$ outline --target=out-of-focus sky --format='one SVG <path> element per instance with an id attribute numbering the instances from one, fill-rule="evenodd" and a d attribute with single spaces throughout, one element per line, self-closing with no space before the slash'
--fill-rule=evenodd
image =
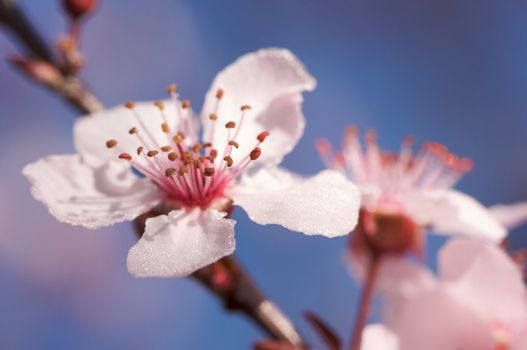
<path id="1" fill-rule="evenodd" d="M 311 175 L 323 168 L 312 146 L 317 135 L 339 142 L 343 128 L 348 124 L 377 129 L 381 145 L 396 149 L 402 137 L 411 134 L 421 141 L 432 140 L 444 143 L 454 152 L 474 159 L 477 167 L 457 186 L 488 205 L 527 199 L 527 40 L 526 1 L 463 0 L 419 1 L 364 0 L 330 1 L 299 0 L 235 1 L 103 0 L 96 14 L 87 22 L 81 37 L 87 64 L 82 76 L 107 105 L 119 104 L 128 99 L 149 100 L 163 97 L 167 84 L 177 82 L 182 95 L 199 107 L 213 75 L 240 55 L 263 47 L 276 46 L 290 48 L 318 80 L 318 88 L 305 96 L 304 111 L 308 122 L 304 137 L 284 163 L 292 170 Z M 223 313 L 217 301 L 190 280 L 133 279 L 127 275 L 125 258 L 134 238 L 127 223 L 94 232 L 57 223 L 41 204 L 32 199 L 27 181 L 19 174 L 23 165 L 47 154 L 73 152 L 71 129 L 76 113 L 48 92 L 36 87 L 11 70 L 4 59 L 18 49 L 2 32 L 0 38 L 0 250 L 0 349 L 246 349 L 262 334 L 243 318 Z M 300 314 L 303 309 L 317 310 L 345 337 L 350 333 L 358 291 L 341 260 L 346 240 L 305 237 L 276 226 L 257 226 L 240 210 L 236 212 L 238 255 L 265 290 L 298 324 L 311 341 L 318 344 Z M 25 1 L 19 1 L 50 42 L 65 29 L 65 21 L 57 0 Z M 513 232 L 512 240 L 515 247 L 527 245 L 527 227 Z M 442 240 L 430 237 L 429 262 Z"/>

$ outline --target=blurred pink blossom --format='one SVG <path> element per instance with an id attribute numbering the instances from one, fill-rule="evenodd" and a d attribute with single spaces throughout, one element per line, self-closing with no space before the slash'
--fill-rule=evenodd
<path id="1" fill-rule="evenodd" d="M 328 168 L 339 170 L 346 174 L 358 185 L 362 195 L 362 208 L 372 213 L 380 213 L 388 215 L 403 215 L 423 227 L 432 229 L 440 234 L 461 234 L 499 242 L 506 236 L 506 230 L 485 207 L 473 198 L 452 188 L 464 174 L 472 169 L 472 160 L 460 158 L 450 152 L 442 145 L 430 142 L 423 145 L 417 154 L 412 153 L 413 139 L 408 138 L 403 141 L 399 154 L 383 150 L 378 146 L 374 131 L 368 130 L 364 150 L 361 146 L 357 128 L 350 127 L 346 130 L 341 152 L 334 152 L 328 140 L 320 139 L 317 143 L 317 150 Z"/>
<path id="2" fill-rule="evenodd" d="M 439 252 L 439 276 L 435 277 L 431 272 L 423 267 L 399 260 L 384 266 L 386 275 L 395 274 L 399 277 L 380 286 L 386 297 L 386 325 L 370 325 L 364 332 L 363 349 L 384 350 L 398 349 L 413 350 L 477 349 L 500 350 L 522 350 L 527 348 L 527 291 L 518 268 L 505 252 L 495 245 L 475 240 L 458 239 L 451 239 Z"/>

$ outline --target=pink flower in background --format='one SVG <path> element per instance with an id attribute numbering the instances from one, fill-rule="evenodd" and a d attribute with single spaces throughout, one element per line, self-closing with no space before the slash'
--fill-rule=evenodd
<path id="1" fill-rule="evenodd" d="M 435 143 L 425 143 L 415 155 L 412 150 L 413 140 L 409 138 L 405 139 L 398 154 L 379 149 L 374 131 L 367 131 L 364 150 L 359 139 L 358 130 L 353 126 L 346 130 L 341 152 L 335 152 L 327 140 L 323 139 L 317 141 L 317 150 L 328 168 L 339 170 L 349 176 L 358 186 L 362 194 L 361 213 L 361 230 L 366 232 L 365 236 L 374 250 L 399 253 L 414 250 L 420 250 L 421 237 L 421 228 L 430 228 L 439 233 L 450 234 L 462 234 L 498 242 L 506 236 L 506 230 L 493 216 L 490 211 L 473 198 L 452 188 L 464 174 L 472 169 L 472 161 L 460 158 L 450 152 L 442 145 Z"/>
<path id="2" fill-rule="evenodd" d="M 399 260 L 398 264 L 384 265 L 394 274 L 398 274 L 401 278 L 379 287 L 386 293 L 386 326 L 374 325 L 367 327 L 364 333 L 363 350 L 389 350 L 393 349 L 416 350 L 476 349 L 487 350 L 520 350 L 527 349 L 527 292 L 519 269 L 507 255 L 495 245 L 475 240 L 451 239 L 439 252 L 439 277 L 435 277 L 426 268 Z"/>
<path id="3" fill-rule="evenodd" d="M 226 217 L 232 202 L 242 207 L 253 221 L 262 224 L 279 224 L 289 229 L 311 235 L 317 234 L 332 237 L 347 234 L 356 224 L 360 197 L 354 185 L 338 172 L 324 171 L 310 178 L 301 177 L 277 166 L 293 148 L 303 133 L 305 122 L 301 109 L 303 92 L 314 89 L 315 82 L 298 59 L 286 49 L 265 49 L 243 56 L 218 74 L 206 96 L 200 119 L 196 118 L 187 100 L 179 101 L 174 86 L 169 87 L 170 100 L 151 103 L 130 103 L 76 121 L 74 139 L 78 154 L 49 156 L 25 167 L 23 172 L 31 181 L 33 195 L 47 206 L 50 212 L 60 221 L 93 229 L 132 219 L 156 207 L 167 213 L 147 220 L 144 235 L 128 254 L 128 269 L 134 276 L 185 276 L 233 252 L 235 247 L 234 234 L 234 220 Z M 144 176 L 134 175 L 132 168 Z"/>

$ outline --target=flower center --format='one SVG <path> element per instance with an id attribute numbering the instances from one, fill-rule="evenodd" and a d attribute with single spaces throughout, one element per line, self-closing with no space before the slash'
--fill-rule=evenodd
<path id="1" fill-rule="evenodd" d="M 144 122 L 131 101 L 125 102 L 125 107 L 129 109 L 137 121 L 137 125 L 128 130 L 131 137 L 137 138 L 137 147 L 134 151 L 120 149 L 117 140 L 111 139 L 106 142 L 106 146 L 111 149 L 116 149 L 118 158 L 128 161 L 136 170 L 167 192 L 170 200 L 175 201 L 177 205 L 187 207 L 207 207 L 213 200 L 223 198 L 225 190 L 247 167 L 253 161 L 259 158 L 261 154 L 260 146 L 270 134 L 266 130 L 257 135 L 255 144 L 251 151 L 235 163 L 231 156 L 239 147 L 237 138 L 241 130 L 245 116 L 252 108 L 247 105 L 240 106 L 241 114 L 238 122 L 229 121 L 223 126 L 218 126 L 218 108 L 224 93 L 220 88 L 217 92 L 215 112 L 209 115 L 209 124 L 208 135 L 203 135 L 200 142 L 200 130 L 192 113 L 188 99 L 180 102 L 177 98 L 175 85 L 171 85 L 167 90 L 176 108 L 176 116 L 170 116 L 166 114 L 164 103 L 158 100 L 154 103 L 162 117 L 162 125 L 153 125 Z M 216 127 L 224 127 L 226 131 L 226 145 L 221 151 L 215 147 L 214 135 Z M 154 127 L 160 127 L 165 137 L 161 140 L 155 136 Z"/>
<path id="2" fill-rule="evenodd" d="M 359 253 L 365 253 L 371 256 L 395 255 L 399 255 L 407 253 L 413 253 L 418 256 L 422 256 L 422 232 L 420 227 L 414 223 L 412 219 L 404 215 L 379 212 L 371 212 L 366 209 L 361 209 L 359 213 L 359 223 L 351 236 L 350 245 L 350 249 L 354 250 Z"/>

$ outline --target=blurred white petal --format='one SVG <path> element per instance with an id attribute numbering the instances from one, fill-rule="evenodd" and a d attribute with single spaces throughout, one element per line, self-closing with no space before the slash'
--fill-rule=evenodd
<path id="1" fill-rule="evenodd" d="M 365 327 L 363 331 L 362 339 L 361 350 L 399 350 L 399 342 L 397 336 L 385 326 L 380 324 L 372 324 Z"/>
<path id="2" fill-rule="evenodd" d="M 463 193 L 453 190 L 448 189 L 444 190 L 415 191 L 408 195 L 405 200 L 405 206 L 409 215 L 415 219 L 417 223 L 426 226 L 430 226 L 435 231 L 442 234 L 460 234 L 476 238 L 486 239 L 495 242 L 500 242 L 506 235 L 506 229 L 493 216 L 490 211 L 473 198 Z"/>
<path id="3" fill-rule="evenodd" d="M 495 205 L 489 208 L 493 216 L 503 225 L 510 230 L 515 228 L 527 222 L 527 202 L 520 202 L 513 204 L 505 205 L 503 204 Z"/>

